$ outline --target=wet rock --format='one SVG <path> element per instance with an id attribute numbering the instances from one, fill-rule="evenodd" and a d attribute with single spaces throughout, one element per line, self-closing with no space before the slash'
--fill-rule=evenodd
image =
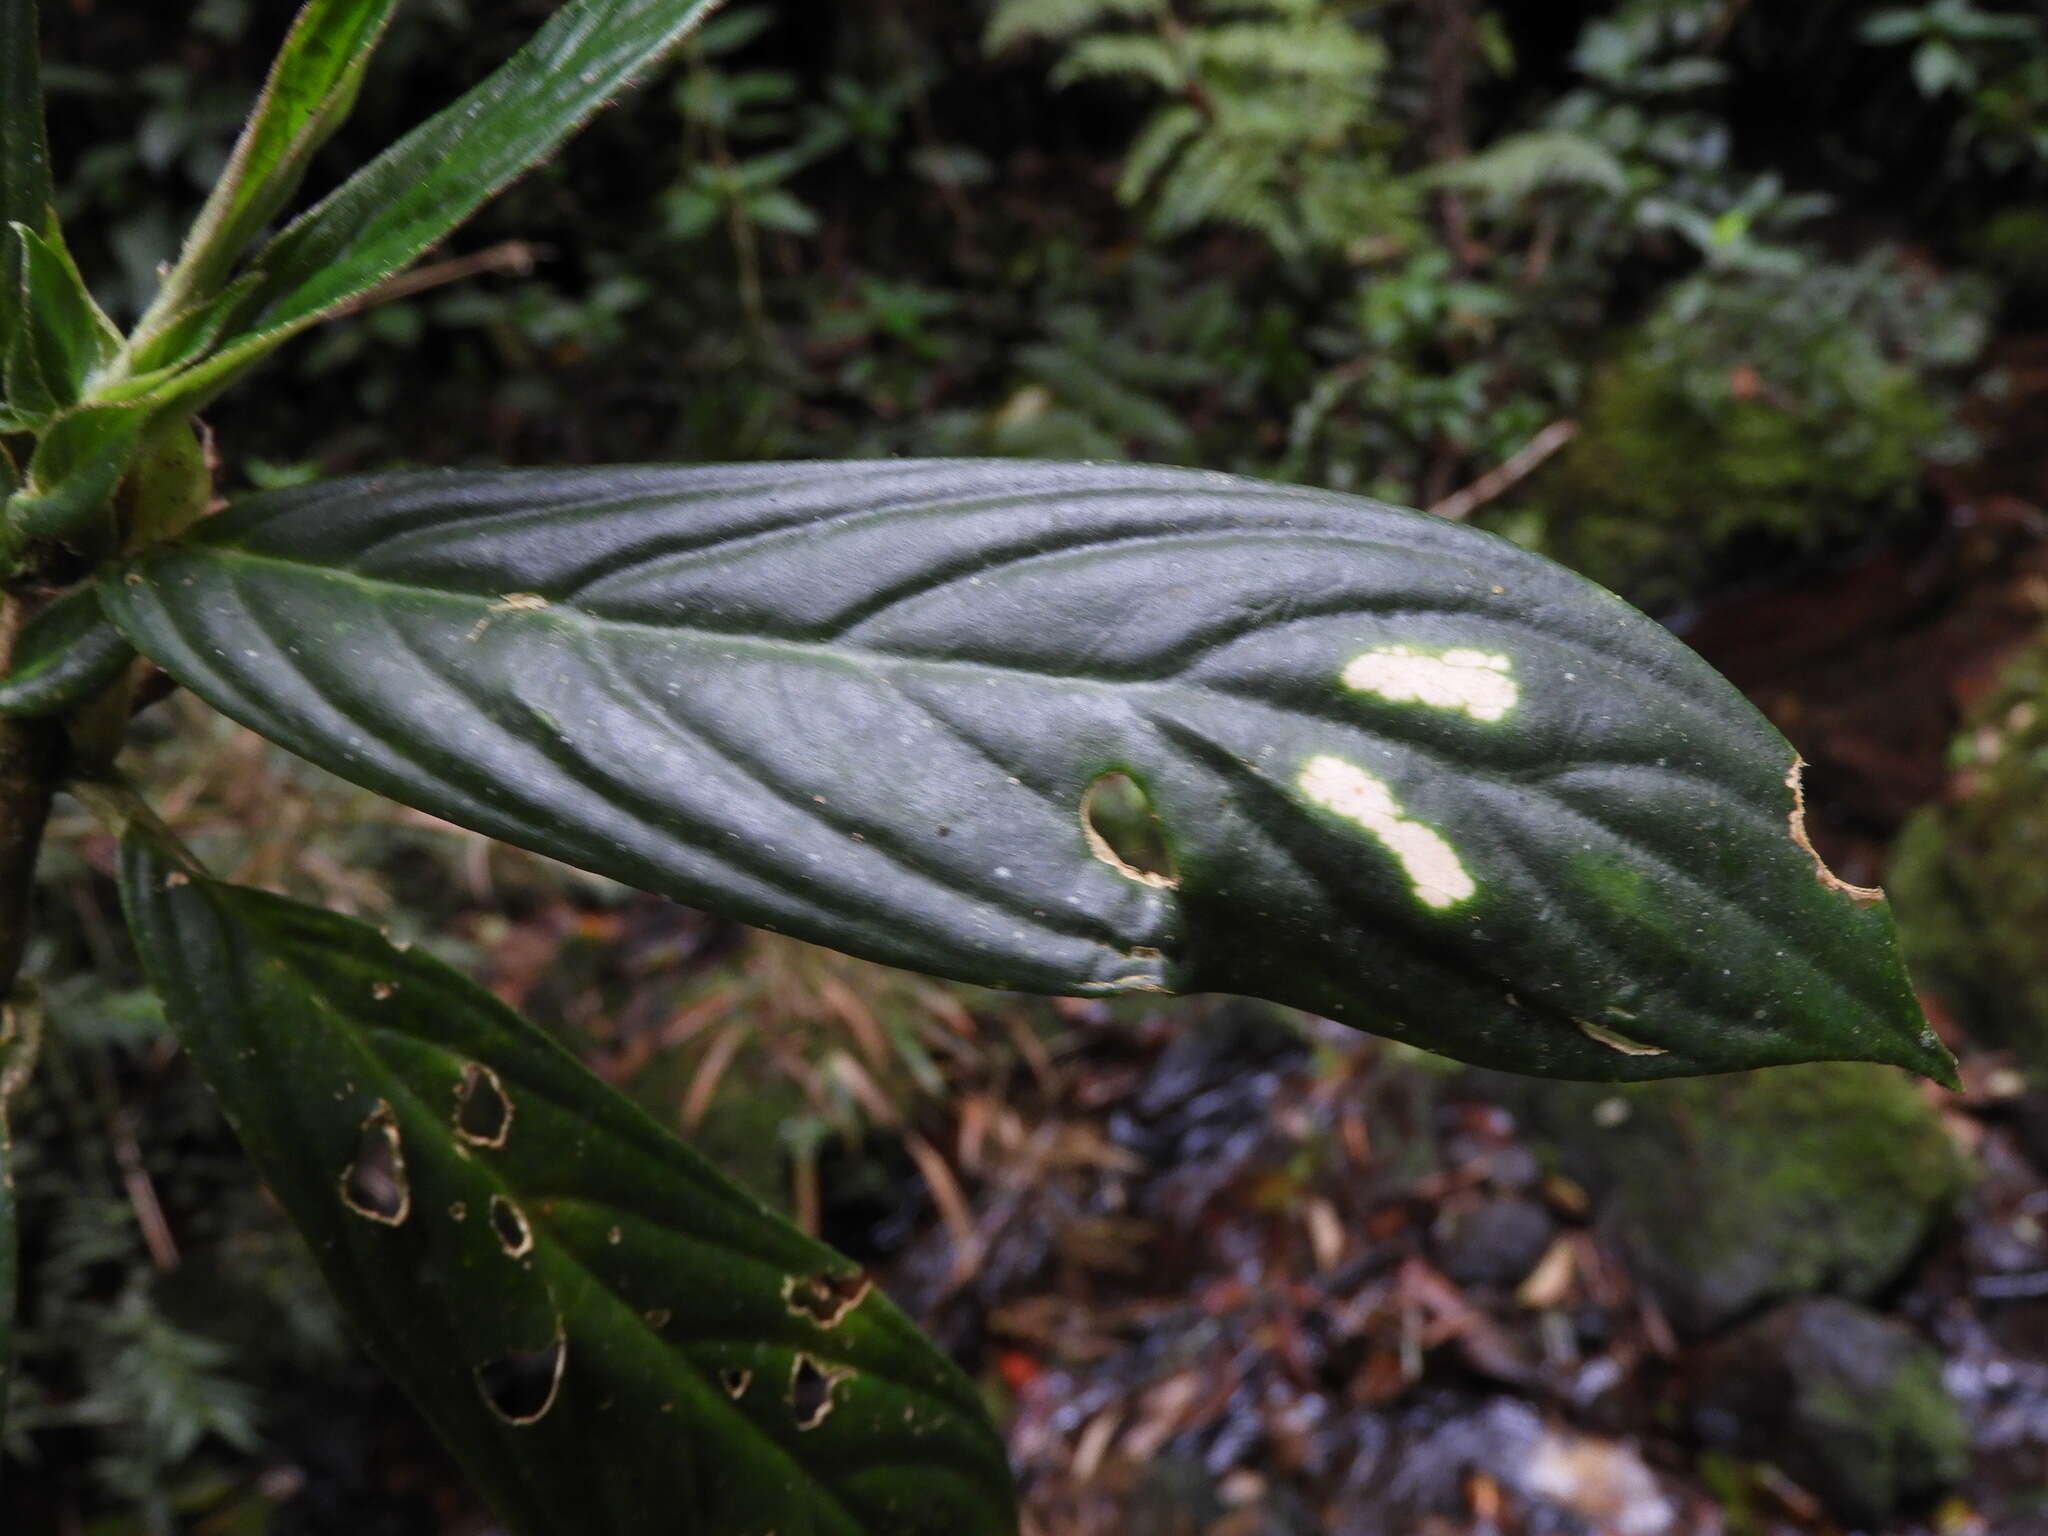
<path id="1" fill-rule="evenodd" d="M 1528 1513 L 1527 1529 L 1596 1532 L 1601 1536 L 1663 1536 L 1677 1529 L 1677 1511 L 1633 1444 L 1591 1435 L 1548 1421 L 1528 1403 L 1500 1397 L 1472 1412 L 1453 1417 L 1408 1446 L 1388 1489 L 1387 1504 L 1407 1518 L 1463 1513 L 1471 1474 L 1482 1474 L 1512 1494 Z"/>
<path id="2" fill-rule="evenodd" d="M 1499 1197 L 1447 1215 L 1438 1239 L 1439 1265 L 1450 1278 L 1462 1285 L 1508 1289 L 1520 1282 L 1541 1259 L 1559 1228 L 1547 1209 L 1535 1200 Z"/>
<path id="3" fill-rule="evenodd" d="M 1865 1298 L 1896 1276 L 1967 1183 L 1966 1166 L 1912 1079 L 1893 1069 L 1855 1064 L 1819 1064 L 1720 1077 L 1623 1086 L 1520 1082 L 1488 1074 L 1479 1091 L 1516 1109 L 1535 1144 L 1592 1194 L 1601 1236 L 1616 1244 L 1680 1330 L 1703 1335 L 1771 1302 L 1817 1292 Z"/>
<path id="4" fill-rule="evenodd" d="M 2048 637 L 2021 653 L 1970 717 L 1952 749 L 1953 771 L 1947 800 L 1918 814 L 1903 831 L 1885 881 L 1916 982 L 1936 995 L 1980 1044 L 2011 1050 L 2036 1082 L 2048 1082 L 2048 949 L 2040 941 L 2048 926 Z"/>
<path id="5" fill-rule="evenodd" d="M 1941 1355 L 1908 1329 L 1854 1304 L 1825 1297 L 1794 1302 L 1749 1323 L 1702 1354 L 1692 1414 L 1695 1431 L 1710 1445 L 1771 1463 L 1822 1501 L 1836 1518 L 1852 1527 L 1882 1526 L 1903 1506 L 1925 1501 L 1959 1481 L 1968 1471 L 1968 1437 L 1960 1412 L 1943 1387 Z"/>

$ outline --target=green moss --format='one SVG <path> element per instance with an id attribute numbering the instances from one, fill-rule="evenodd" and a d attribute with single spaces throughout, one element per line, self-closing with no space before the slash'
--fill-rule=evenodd
<path id="1" fill-rule="evenodd" d="M 1965 1184 L 1965 1166 L 1930 1107 L 1908 1077 L 1889 1068 L 1820 1063 L 1742 1075 L 1613 1087 L 1547 1084 L 1511 1089 L 1509 1099 L 1555 1162 L 1595 1194 L 1603 1227 L 1622 1244 L 1680 1327 L 1706 1332 L 1768 1301 L 1817 1292 L 1866 1297 L 1894 1277 Z"/>
<path id="2" fill-rule="evenodd" d="M 1967 1473 L 1969 1462 L 1968 1432 L 1942 1382 L 1940 1357 L 1924 1347 L 1898 1360 L 1878 1391 L 1868 1390 L 1865 1384 L 1830 1378 L 1814 1382 L 1802 1395 L 1799 1409 L 1815 1435 L 1839 1447 L 1871 1490 L 1873 1504 L 1888 1508 L 1921 1492 L 1953 1485 Z"/>
<path id="3" fill-rule="evenodd" d="M 1956 446 L 1953 407 L 1938 376 L 1976 352 L 1984 330 L 1979 295 L 1918 280 L 1893 258 L 1843 268 L 1817 268 L 1797 277 L 1687 283 L 1595 373 L 1575 443 L 1533 483 L 1531 500 L 1545 550 L 1646 606 L 1667 605 L 1730 573 L 1744 552 L 1806 553 L 1866 536 L 1910 513 L 1917 502 L 1922 466 Z"/>
<path id="4" fill-rule="evenodd" d="M 1768 1461 L 1821 1500 L 1835 1520 L 1857 1530 L 1892 1529 L 1896 1514 L 1957 1484 L 1969 1471 L 1968 1431 L 1957 1406 L 1943 1387 L 1941 1354 L 1925 1339 L 1891 1319 L 1836 1297 L 1797 1301 L 1758 1318 L 1710 1346 L 1698 1359 L 1691 1412 L 1696 1432 L 1723 1451 Z M 1742 1485 L 1723 1476 L 1721 1487 L 1740 1494 Z"/>
<path id="5" fill-rule="evenodd" d="M 1990 1046 L 2011 1049 L 2031 1075 L 2048 1078 L 2048 923 L 2048 635 L 2014 661 L 1989 697 L 1974 711 L 1953 751 L 1957 771 L 1950 800 L 1920 813 L 1906 828 L 1886 877 L 1908 962 L 1920 986 L 1936 994 L 1976 1038 Z"/>

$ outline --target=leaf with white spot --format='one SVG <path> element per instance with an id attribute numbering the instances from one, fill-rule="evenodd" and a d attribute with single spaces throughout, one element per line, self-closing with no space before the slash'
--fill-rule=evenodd
<path id="1" fill-rule="evenodd" d="M 103 585 L 105 611 L 143 653 L 230 715 L 342 775 L 459 823 L 676 898 L 893 964 L 1046 993 L 1224 990 L 1272 998 L 1475 1062 L 1548 1075 L 1633 1079 L 1829 1058 L 1872 1058 L 1943 1076 L 1949 1059 L 1925 1028 L 1897 957 L 1889 914 L 1827 876 L 1803 839 L 1790 746 L 1735 691 L 1663 629 L 1583 579 L 1487 534 L 1357 498 L 1221 476 L 1127 466 L 888 462 L 383 477 L 302 488 L 251 499 Z M 1124 774 L 1149 796 L 1172 875 L 1124 859 L 1084 812 L 1094 784 Z"/>
<path id="2" fill-rule="evenodd" d="M 402 953 L 361 923 L 207 878 L 132 829 L 123 840 L 122 894 L 148 972 L 175 1029 L 373 1354 L 405 1387 L 514 1530 L 536 1536 L 674 1536 L 675 1531 L 812 1533 L 816 1536 L 1005 1536 L 1016 1529 L 1004 1453 L 971 1384 L 847 1261 L 769 1213 L 474 983 L 418 952 Z"/>

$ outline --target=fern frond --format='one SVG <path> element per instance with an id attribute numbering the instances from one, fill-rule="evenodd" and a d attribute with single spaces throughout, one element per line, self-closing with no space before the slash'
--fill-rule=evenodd
<path id="1" fill-rule="evenodd" d="M 1187 451 L 1192 445 L 1191 434 L 1176 414 L 1157 401 L 1124 383 L 1090 358 L 1064 346 L 1037 345 L 1024 348 L 1018 358 L 1025 372 L 1052 391 L 1056 398 L 1121 439 L 1134 440 L 1169 453 Z"/>
<path id="2" fill-rule="evenodd" d="M 1155 112 L 1140 131 L 1127 153 L 1118 188 L 1119 195 L 1126 203 L 1135 203 L 1146 195 L 1171 161 L 1204 127 L 1204 118 L 1196 108 L 1186 103 L 1174 103 Z"/>
<path id="3" fill-rule="evenodd" d="M 1385 49 L 1375 40 L 1359 33 L 1335 17 L 1321 17 L 1304 26 L 1285 27 L 1259 22 L 1238 22 L 1192 29 L 1187 34 L 1188 49 L 1201 68 L 1249 71 L 1306 81 L 1353 82 L 1368 80 L 1381 72 L 1386 62 Z"/>
<path id="4" fill-rule="evenodd" d="M 1166 0 L 1000 0 L 984 31 L 983 48 L 991 56 L 1027 39 L 1058 41 L 1075 36 L 1108 21 L 1158 18 L 1166 11 Z"/>
<path id="5" fill-rule="evenodd" d="M 1538 130 L 1506 136 L 1476 154 L 1433 170 L 1428 177 L 1433 184 L 1468 192 L 1503 210 L 1517 207 L 1545 188 L 1576 185 L 1617 195 L 1626 189 L 1627 175 L 1621 160 L 1597 140 L 1568 131 Z"/>
<path id="6" fill-rule="evenodd" d="M 1243 213 L 1255 200 L 1254 194 L 1273 168 L 1271 156 L 1254 147 L 1212 135 L 1195 140 L 1159 183 L 1153 214 L 1154 229 L 1165 236 L 1181 235 L 1218 216 L 1227 207 L 1238 212 L 1232 222 L 1248 222 Z"/>
<path id="7" fill-rule="evenodd" d="M 1139 33 L 1106 33 L 1083 39 L 1073 44 L 1051 76 L 1054 87 L 1062 88 L 1084 80 L 1109 78 L 1137 80 L 1171 93 L 1184 89 L 1191 78 L 1185 58 L 1160 37 Z"/>

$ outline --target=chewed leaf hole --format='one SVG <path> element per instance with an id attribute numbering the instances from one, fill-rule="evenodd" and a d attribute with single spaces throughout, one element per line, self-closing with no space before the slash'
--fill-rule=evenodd
<path id="1" fill-rule="evenodd" d="M 825 1272 L 813 1275 L 787 1277 L 783 1289 L 784 1300 L 792 1314 L 810 1319 L 823 1329 L 835 1328 L 863 1301 L 872 1289 L 872 1281 L 864 1274 L 838 1274 Z"/>
<path id="2" fill-rule="evenodd" d="M 1083 833 L 1094 856 L 1131 879 L 1160 888 L 1173 888 L 1178 882 L 1165 832 L 1147 793 L 1129 774 L 1112 770 L 1095 779 L 1084 794 L 1080 811 Z"/>
<path id="3" fill-rule="evenodd" d="M 393 1226 L 403 1224 L 410 1211 L 410 1193 L 399 1130 L 390 1104 L 381 1101 L 361 1127 L 356 1156 L 341 1175 L 341 1196 L 350 1209 L 367 1219 Z"/>
<path id="4" fill-rule="evenodd" d="M 731 1400 L 737 1401 L 745 1395 L 751 1385 L 753 1373 L 747 1369 L 735 1367 L 729 1367 L 719 1370 L 719 1381 L 721 1388 Z"/>
<path id="5" fill-rule="evenodd" d="M 474 1145 L 492 1148 L 504 1147 L 511 1127 L 513 1108 L 500 1079 L 491 1068 L 471 1062 L 465 1068 L 456 1089 L 455 1132 L 461 1139 Z"/>
<path id="6" fill-rule="evenodd" d="M 797 1430 L 802 1431 L 814 1429 L 822 1424 L 833 1408 L 833 1393 L 838 1384 L 854 1373 L 846 1368 L 825 1369 L 808 1354 L 798 1353 L 794 1360 L 789 1399 Z"/>
<path id="7" fill-rule="evenodd" d="M 1789 834 L 1794 844 L 1813 860 L 1817 881 L 1825 888 L 1846 896 L 1857 906 L 1871 906 L 1885 900 L 1882 889 L 1856 886 L 1836 875 L 1828 866 L 1811 839 L 1806 822 L 1806 809 L 1803 790 L 1804 760 L 1796 756 L 1785 781 L 1792 794 L 1792 805 L 1788 817 Z"/>
<path id="8" fill-rule="evenodd" d="M 566 1365 L 566 1343 L 560 1337 L 542 1350 L 510 1352 L 479 1367 L 476 1372 L 479 1388 L 495 1413 L 510 1424 L 529 1425 L 545 1416 L 554 1403 Z"/>
<path id="9" fill-rule="evenodd" d="M 524 1257 L 533 1247 L 532 1230 L 524 1212 L 514 1203 L 502 1195 L 492 1195 L 488 1219 L 507 1257 L 517 1258 Z"/>

